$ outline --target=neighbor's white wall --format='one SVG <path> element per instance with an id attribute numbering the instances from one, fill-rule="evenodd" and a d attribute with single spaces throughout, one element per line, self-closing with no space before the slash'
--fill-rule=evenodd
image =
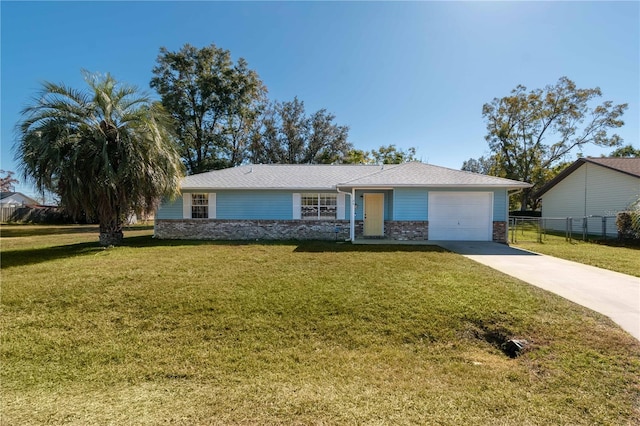
<path id="1" fill-rule="evenodd" d="M 640 196 L 640 178 L 634 177 L 593 164 L 589 164 L 587 170 L 588 195 L 586 209 L 587 215 L 602 215 L 607 216 L 614 215 L 619 211 L 624 210 Z"/>
<path id="2" fill-rule="evenodd" d="M 563 218 L 567 217 L 580 218 L 587 216 L 615 216 L 618 211 L 625 210 L 629 204 L 640 197 L 640 178 L 633 177 L 595 164 L 585 163 L 542 196 L 542 216 Z M 607 220 L 607 233 L 615 233 L 615 220 Z M 556 223 L 552 221 L 548 223 L 549 228 L 564 229 L 564 224 L 560 221 Z M 590 220 L 589 229 L 598 229 L 597 219 Z M 574 230 L 579 229 L 583 223 L 579 221 L 574 221 Z"/>
<path id="3" fill-rule="evenodd" d="M 561 181 L 542 196 L 542 217 L 581 217 L 585 215 L 585 188 L 586 164 L 584 164 Z"/>

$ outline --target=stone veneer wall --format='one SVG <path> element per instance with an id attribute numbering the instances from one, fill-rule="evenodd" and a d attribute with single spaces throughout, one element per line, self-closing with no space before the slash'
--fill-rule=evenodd
<path id="1" fill-rule="evenodd" d="M 349 220 L 323 221 L 297 220 L 257 220 L 183 219 L 156 219 L 155 224 L 155 237 L 161 239 L 237 240 L 345 240 L 349 239 Z M 428 221 L 384 221 L 385 234 L 383 238 L 404 241 L 428 240 Z M 506 221 L 493 221 L 493 241 L 500 242 L 506 242 Z M 363 221 L 356 221 L 356 238 L 363 238 Z"/>
<path id="2" fill-rule="evenodd" d="M 493 241 L 498 242 L 507 243 L 507 236 L 506 231 L 507 229 L 507 225 L 505 221 L 493 221 L 493 233 L 492 235 Z"/>
<path id="3" fill-rule="evenodd" d="M 428 221 L 385 221 L 385 237 L 394 240 L 407 241 L 424 240 L 428 240 Z"/>
<path id="4" fill-rule="evenodd" d="M 155 237 L 161 239 L 189 239 L 212 240 L 343 240 L 349 239 L 349 221 L 338 221 L 284 220 L 240 220 L 200 219 L 181 219 L 177 220 L 157 219 L 155 223 Z"/>
<path id="5" fill-rule="evenodd" d="M 384 236 L 378 237 L 364 237 L 364 222 L 360 220 L 355 222 L 355 238 L 369 238 L 373 239 L 380 238 L 403 241 L 422 240 L 428 240 L 428 221 L 384 221 Z"/>

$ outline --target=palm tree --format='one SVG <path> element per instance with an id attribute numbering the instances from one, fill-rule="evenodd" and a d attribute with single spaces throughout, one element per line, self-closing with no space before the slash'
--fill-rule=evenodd
<path id="1" fill-rule="evenodd" d="M 109 74 L 103 76 L 82 71 L 90 90 L 85 92 L 62 85 L 45 82 L 34 103 L 22 110 L 23 118 L 17 125 L 19 138 L 16 144 L 16 158 L 22 162 L 21 167 L 24 177 L 33 180 L 39 190 L 48 190 L 58 194 L 62 205 L 76 217 L 85 214 L 98 220 L 100 227 L 100 243 L 105 246 L 121 244 L 123 236 L 123 222 L 132 213 L 148 213 L 154 210 L 161 198 L 175 196 L 179 190 L 179 182 L 183 174 L 183 167 L 167 126 L 167 117 L 159 103 L 153 102 L 145 95 L 139 94 L 136 88 L 116 82 Z"/>

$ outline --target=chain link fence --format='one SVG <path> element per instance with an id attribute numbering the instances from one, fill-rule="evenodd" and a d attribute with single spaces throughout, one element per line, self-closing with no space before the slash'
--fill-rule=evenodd
<path id="1" fill-rule="evenodd" d="M 523 217 L 509 216 L 509 236 L 510 242 L 515 243 L 519 241 L 531 241 L 542 242 L 546 239 L 547 235 L 564 236 L 565 240 L 571 242 L 574 238 L 585 241 L 595 239 L 602 240 L 618 238 L 618 229 L 616 223 L 617 215 L 610 216 L 559 217 Z"/>

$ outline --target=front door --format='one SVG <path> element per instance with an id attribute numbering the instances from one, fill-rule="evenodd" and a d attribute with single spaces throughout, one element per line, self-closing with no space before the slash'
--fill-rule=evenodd
<path id="1" fill-rule="evenodd" d="M 384 235 L 384 194 L 380 193 L 364 193 L 364 236 L 369 237 L 379 237 Z"/>

